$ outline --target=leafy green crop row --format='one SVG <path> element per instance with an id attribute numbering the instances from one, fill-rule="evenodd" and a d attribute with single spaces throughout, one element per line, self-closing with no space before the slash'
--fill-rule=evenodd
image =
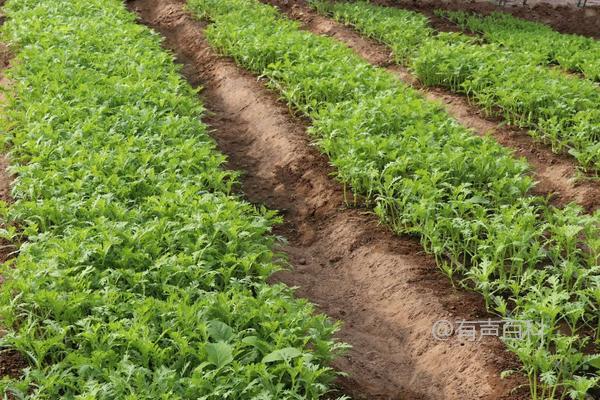
<path id="1" fill-rule="evenodd" d="M 334 374 L 326 365 L 342 346 L 331 340 L 336 327 L 323 316 L 314 316 L 311 304 L 293 298 L 290 290 L 281 285 L 269 286 L 265 280 L 277 268 L 272 251 L 271 225 L 279 220 L 271 212 L 253 207 L 230 192 L 237 175 L 222 168 L 224 161 L 200 120 L 203 110 L 194 91 L 180 76 L 171 56 L 160 49 L 160 38 L 135 22 L 120 0 L 9 0 L 4 9 L 8 17 L 2 37 L 13 45 L 17 54 L 10 72 L 12 96 L 3 111 L 2 125 L 17 179 L 13 187 L 14 205 L 1 207 L 6 227 L 1 236 L 15 242 L 27 238 L 16 259 L 0 267 L 0 272 L 6 279 L 0 291 L 0 319 L 11 332 L 0 340 L 0 350 L 17 349 L 31 362 L 22 380 L 0 380 L 0 393 L 18 398 L 45 399 L 318 399 L 325 391 Z"/>
<path id="2" fill-rule="evenodd" d="M 414 90 L 402 84 L 390 74 L 367 63 L 336 41 L 300 30 L 298 23 L 282 18 L 276 9 L 253 0 L 188 0 L 188 6 L 198 17 L 211 19 L 206 34 L 212 45 L 244 67 L 266 78 L 272 88 L 278 90 L 289 104 L 312 119 L 311 133 L 336 168 L 339 179 L 367 198 L 382 220 L 395 230 L 419 235 L 425 249 L 434 254 L 441 268 L 448 274 L 457 276 L 483 294 L 489 307 L 505 317 L 528 320 L 545 334 L 507 342 L 509 347 L 519 355 L 531 380 L 532 391 L 537 398 L 546 398 L 562 388 L 574 398 L 583 399 L 585 392 L 598 383 L 599 356 L 584 355 L 586 346 L 593 348 L 599 344 L 600 322 L 598 310 L 600 305 L 600 213 L 593 216 L 583 215 L 576 205 L 561 209 L 549 207 L 543 199 L 527 195 L 533 184 L 527 174 L 528 166 L 489 138 L 480 138 L 454 121 L 436 104 L 426 101 Z"/>
<path id="3" fill-rule="evenodd" d="M 420 80 L 427 85 L 440 85 L 464 93 L 483 107 L 488 114 L 500 115 L 508 122 L 531 130 L 530 134 L 549 142 L 557 153 L 568 149 L 584 168 L 600 172 L 600 91 L 596 84 L 541 65 L 529 52 L 512 52 L 496 44 L 480 44 L 476 39 L 457 33 L 441 33 L 437 35 L 429 26 L 426 17 L 416 12 L 372 5 L 365 1 L 332 3 L 326 0 L 310 1 L 319 11 L 332 14 L 335 18 L 390 46 L 394 52 L 399 62 L 408 64 Z"/>
<path id="4" fill-rule="evenodd" d="M 543 24 L 524 20 L 514 17 L 509 14 L 496 12 L 488 16 L 480 16 L 464 12 L 456 12 L 437 10 L 436 14 L 449 19 L 465 29 L 483 34 L 484 38 L 490 42 L 497 43 L 517 52 L 526 52 L 542 62 L 559 64 L 568 70 L 582 73 L 591 80 L 600 81 L 600 41 L 577 35 L 562 34 Z"/>

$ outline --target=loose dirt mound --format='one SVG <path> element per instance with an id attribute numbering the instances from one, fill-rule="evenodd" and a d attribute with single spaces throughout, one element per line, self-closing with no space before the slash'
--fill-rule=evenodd
<path id="1" fill-rule="evenodd" d="M 474 319 L 486 318 L 486 313 L 478 295 L 453 289 L 447 278 L 436 269 L 434 260 L 423 255 L 418 242 L 411 238 L 395 236 L 379 225 L 375 216 L 363 210 L 345 208 L 341 188 L 329 177 L 333 172 L 326 160 L 311 146 L 306 133 L 306 122 L 292 117 L 287 108 L 253 76 L 241 70 L 230 61 L 217 56 L 208 46 L 203 37 L 203 27 L 184 12 L 179 0 L 138 0 L 130 3 L 131 9 L 138 12 L 143 22 L 153 27 L 166 37 L 166 46 L 174 51 L 185 66 L 184 73 L 194 85 L 202 84 L 204 101 L 212 114 L 206 120 L 214 129 L 214 136 L 223 152 L 229 156 L 230 166 L 245 172 L 242 190 L 250 200 L 281 211 L 286 222 L 276 230 L 289 241 L 283 248 L 294 268 L 278 274 L 275 279 L 299 288 L 298 294 L 318 304 L 320 310 L 345 323 L 339 337 L 354 346 L 350 352 L 335 363 L 335 367 L 350 375 L 339 380 L 342 390 L 356 399 L 424 399 L 431 400 L 514 399 L 520 397 L 511 393 L 511 389 L 524 382 L 519 376 L 506 381 L 499 378 L 500 371 L 518 365 L 497 338 L 485 338 L 480 342 L 465 342 L 454 336 L 446 341 L 435 340 L 430 331 L 437 320 Z"/>

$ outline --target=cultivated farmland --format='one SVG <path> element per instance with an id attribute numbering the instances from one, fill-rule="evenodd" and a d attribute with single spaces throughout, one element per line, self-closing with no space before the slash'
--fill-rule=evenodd
<path id="1" fill-rule="evenodd" d="M 542 63 L 550 64 L 555 63 L 570 71 L 582 73 L 585 77 L 600 82 L 600 43 L 596 40 L 589 38 L 575 35 L 561 34 L 542 24 L 518 19 L 503 13 L 495 13 L 486 17 L 479 16 L 462 12 L 446 12 L 439 9 L 438 14 L 459 24 L 462 28 L 482 34 L 486 40 L 500 44 L 516 51 L 533 53 L 532 58 Z"/>
<path id="2" fill-rule="evenodd" d="M 598 170 L 600 159 L 599 131 L 600 121 L 600 112 L 597 106 L 600 99 L 600 92 L 597 85 L 540 65 L 549 55 L 543 51 L 511 51 L 494 43 L 479 43 L 472 37 L 455 33 L 435 35 L 425 15 L 405 10 L 374 6 L 366 2 L 350 3 L 331 3 L 315 1 L 314 5 L 322 12 L 329 12 L 340 21 L 353 25 L 363 33 L 390 46 L 397 62 L 408 64 L 420 80 L 427 85 L 447 87 L 454 91 L 463 93 L 483 107 L 486 113 L 499 115 L 509 123 L 529 129 L 531 134 L 550 143 L 554 151 L 568 151 L 586 168 Z"/>
<path id="3" fill-rule="evenodd" d="M 434 14 L 467 33 L 437 31 L 431 15 L 370 1 L 164 0 L 9 0 L 2 6 L 3 80 L 3 169 L 0 283 L 0 391 L 6 399 L 537 399 L 588 399 L 600 396 L 600 100 L 595 39 L 559 33 L 547 26 L 498 13 L 488 16 L 437 9 Z M 524 335 L 483 334 L 482 322 L 527 329 Z M 458 327 L 479 320 L 470 340 Z"/>

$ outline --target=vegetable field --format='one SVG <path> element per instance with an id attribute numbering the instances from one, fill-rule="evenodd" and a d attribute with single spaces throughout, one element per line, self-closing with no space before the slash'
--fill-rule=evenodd
<path id="1" fill-rule="evenodd" d="M 17 179 L 13 188 L 14 204 L 3 210 L 7 223 L 3 238 L 23 242 L 16 260 L 3 265 L 2 324 L 12 329 L 2 340 L 2 347 L 14 348 L 26 356 L 30 365 L 21 381 L 4 380 L 1 390 L 18 398 L 55 399 L 59 398 L 150 399 L 200 398 L 223 399 L 231 392 L 252 398 L 317 398 L 333 374 L 324 364 L 333 357 L 331 335 L 336 329 L 304 302 L 293 300 L 285 287 L 265 285 L 265 280 L 277 267 L 273 260 L 271 225 L 277 221 L 271 212 L 253 207 L 230 192 L 236 175 L 222 169 L 223 159 L 199 119 L 204 110 L 190 87 L 182 81 L 171 57 L 159 48 L 159 39 L 136 23 L 119 1 L 11 1 L 4 7 L 8 17 L 3 36 L 16 45 L 17 53 L 9 77 L 14 84 L 3 122 Z"/>
<path id="2" fill-rule="evenodd" d="M 555 152 L 567 151 L 577 159 L 583 168 L 598 171 L 600 156 L 599 138 L 600 116 L 597 105 L 600 100 L 600 91 L 595 83 L 565 74 L 558 70 L 540 66 L 549 55 L 541 51 L 521 51 L 493 43 L 479 43 L 475 38 L 457 33 L 444 33 L 437 36 L 424 15 L 406 10 L 374 6 L 366 2 L 348 3 L 329 3 L 325 1 L 313 1 L 314 6 L 320 11 L 329 13 L 342 22 L 350 24 L 363 33 L 390 46 L 398 62 L 408 64 L 422 83 L 427 85 L 447 87 L 454 91 L 466 94 L 470 99 L 480 105 L 486 113 L 501 116 L 506 122 L 530 129 L 530 134 L 549 143 Z M 555 43 L 553 39 L 547 38 L 548 43 Z"/>
<path id="3" fill-rule="evenodd" d="M 302 22 L 317 17 L 387 46 L 395 63 L 406 66 L 421 84 L 465 95 L 486 116 L 525 129 L 541 149 L 545 146 L 580 169 L 580 179 L 597 184 L 600 159 L 600 99 L 598 40 L 555 32 L 547 26 L 497 13 L 487 17 L 458 12 L 436 11 L 475 35 L 436 31 L 423 13 L 361 1 L 308 0 L 277 7 L 264 0 L 132 0 L 8 0 L 2 8 L 6 17 L 0 40 L 11 48 L 12 60 L 3 72 L 5 97 L 0 114 L 3 146 L 12 174 L 11 199 L 1 203 L 1 236 L 8 260 L 0 265 L 0 363 L 17 353 L 27 366 L 13 376 L 0 376 L 0 391 L 6 399 L 276 399 L 417 398 L 588 399 L 600 395 L 600 211 L 574 202 L 558 205 L 538 189 L 533 166 L 490 136 L 478 135 L 451 116 L 444 108 L 382 67 L 371 64 L 337 39 L 315 34 Z M 483 343 L 437 342 L 430 337 L 434 320 L 476 318 L 526 322 L 532 335 Z M 452 371 L 434 370 L 433 364 L 452 362 L 453 351 L 461 368 Z M 498 379 L 487 388 L 470 375 L 485 372 Z M 359 274 L 363 268 L 373 271 L 386 263 L 386 273 Z"/>

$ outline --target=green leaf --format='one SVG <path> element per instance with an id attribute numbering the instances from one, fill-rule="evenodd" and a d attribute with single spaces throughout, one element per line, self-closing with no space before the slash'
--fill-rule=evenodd
<path id="1" fill-rule="evenodd" d="M 252 346 L 264 353 L 268 352 L 270 348 L 269 344 L 255 336 L 249 336 L 242 339 L 242 343 L 243 343 L 247 345 Z"/>
<path id="2" fill-rule="evenodd" d="M 288 361 L 294 358 L 301 356 L 302 352 L 296 348 L 292 347 L 288 347 L 282 349 L 276 350 L 272 352 L 263 358 L 262 362 L 267 363 L 279 361 Z"/>
<path id="3" fill-rule="evenodd" d="M 593 356 L 588 360 L 588 364 L 597 369 L 600 370 L 600 354 L 598 355 Z"/>
<path id="4" fill-rule="evenodd" d="M 233 335 L 233 329 L 228 325 L 218 320 L 214 320 L 209 322 L 208 329 L 208 333 L 211 338 L 216 341 L 220 341 L 225 342 L 229 341 Z"/>
<path id="5" fill-rule="evenodd" d="M 227 365 L 233 361 L 232 347 L 228 343 L 218 342 L 216 343 L 210 343 L 206 345 L 206 349 L 209 362 L 214 365 L 218 368 L 221 368 Z"/>

